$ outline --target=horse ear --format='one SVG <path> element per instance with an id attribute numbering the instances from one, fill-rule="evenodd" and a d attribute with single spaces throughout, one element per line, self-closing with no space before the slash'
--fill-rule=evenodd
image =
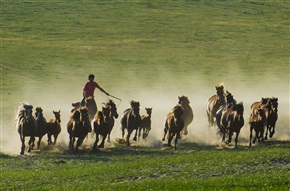
<path id="1" fill-rule="evenodd" d="M 61 111 L 62 110 L 59 110 L 59 114 Z"/>

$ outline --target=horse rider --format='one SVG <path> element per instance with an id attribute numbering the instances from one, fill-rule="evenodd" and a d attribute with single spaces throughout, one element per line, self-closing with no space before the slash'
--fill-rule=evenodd
<path id="1" fill-rule="evenodd" d="M 83 98 L 80 104 L 82 106 L 84 106 L 85 103 L 84 102 L 85 98 L 90 97 L 92 97 L 94 100 L 94 92 L 95 88 L 97 88 L 102 92 L 106 94 L 108 97 L 110 94 L 106 92 L 103 88 L 99 86 L 97 82 L 94 81 L 95 76 L 92 74 L 91 73 L 88 77 L 88 81 L 89 80 L 85 85 L 83 91 Z"/>

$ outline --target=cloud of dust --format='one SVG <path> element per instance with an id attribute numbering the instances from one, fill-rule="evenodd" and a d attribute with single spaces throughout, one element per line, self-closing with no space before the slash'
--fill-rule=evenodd
<path id="1" fill-rule="evenodd" d="M 249 81 L 243 82 L 242 78 L 237 80 L 230 80 L 229 78 L 212 81 L 205 79 L 202 74 L 198 74 L 181 78 L 177 81 L 176 76 L 171 76 L 167 72 L 160 69 L 160 74 L 158 80 L 146 85 L 139 79 L 137 74 L 130 74 L 132 78 L 129 85 L 120 79 L 119 85 L 115 87 L 108 81 L 102 81 L 102 87 L 114 96 L 121 98 L 121 102 L 113 98 L 106 96 L 98 90 L 95 90 L 96 101 L 99 109 L 108 99 L 112 99 L 118 107 L 119 118 L 115 121 L 115 125 L 111 134 L 111 144 L 106 143 L 105 147 L 113 147 L 116 138 L 121 138 L 121 131 L 120 118 L 124 110 L 130 107 L 130 100 L 140 101 L 140 115 L 146 114 L 145 107 L 152 107 L 152 128 L 146 141 L 134 142 L 132 139 L 135 133 L 132 133 L 130 141 L 132 145 L 139 145 L 151 147 L 162 147 L 162 141 L 165 117 L 178 102 L 178 96 L 184 95 L 188 96 L 194 115 L 193 121 L 188 128 L 189 134 L 184 137 L 184 141 L 192 142 L 202 145 L 213 145 L 220 144 L 221 138 L 216 133 L 215 127 L 209 130 L 206 113 L 206 103 L 208 98 L 216 93 L 214 86 L 220 82 L 224 82 L 226 89 L 232 93 L 234 97 L 238 102 L 243 101 L 245 110 L 244 113 L 245 124 L 241 131 L 239 138 L 240 144 L 248 144 L 249 136 L 249 127 L 248 122 L 250 115 L 250 107 L 253 102 L 258 101 L 263 97 L 270 97 L 274 96 L 279 98 L 279 109 L 278 113 L 279 117 L 276 127 L 276 133 L 273 139 L 286 140 L 290 140 L 289 117 L 289 85 L 286 81 L 278 84 L 272 82 L 271 77 L 266 86 L 272 89 L 265 88 L 265 82 L 253 86 L 249 86 Z M 59 89 L 49 90 L 41 84 L 31 87 L 26 87 L 27 92 L 21 94 L 18 99 L 28 100 L 34 107 L 41 106 L 44 111 L 44 117 L 48 120 L 54 117 L 52 110 L 61 110 L 61 124 L 62 130 L 58 138 L 57 144 L 54 148 L 55 151 L 60 151 L 67 150 L 69 140 L 66 125 L 70 117 L 71 103 L 81 100 L 82 86 L 79 82 L 84 79 L 76 78 L 71 83 L 77 86 L 64 84 Z M 18 133 L 15 128 L 17 124 L 12 120 L 16 115 L 17 103 L 14 103 L 9 115 L 1 120 L 1 140 L 0 144 L 1 152 L 13 155 L 19 155 L 21 145 Z M 94 141 L 95 140 L 90 134 L 83 144 L 82 148 L 91 149 Z M 46 145 L 47 141 L 47 136 L 43 136 L 41 150 L 54 150 Z M 44 88 L 37 95 L 33 94 L 34 89 Z M 106 83 L 110 85 L 110 89 L 106 88 Z M 26 137 L 26 144 L 30 138 Z M 171 79 L 169 80 L 160 80 L 162 79 Z"/>

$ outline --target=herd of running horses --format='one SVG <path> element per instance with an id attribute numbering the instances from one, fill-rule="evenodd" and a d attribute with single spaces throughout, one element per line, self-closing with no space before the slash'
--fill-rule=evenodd
<path id="1" fill-rule="evenodd" d="M 67 127 L 67 131 L 69 135 L 69 150 L 78 151 L 84 140 L 90 132 L 94 134 L 95 140 L 92 149 L 104 148 L 106 139 L 110 143 L 110 135 L 118 115 L 116 104 L 111 100 L 104 104 L 100 110 L 97 109 L 97 105 L 92 97 L 87 97 L 83 106 L 79 103 L 72 103 L 73 108 Z M 229 145 L 234 131 L 236 135 L 235 142 L 235 146 L 237 146 L 238 138 L 241 129 L 244 125 L 244 116 L 243 118 L 244 107 L 242 102 L 238 103 L 230 92 L 226 91 L 223 84 L 215 85 L 216 90 L 216 94 L 209 98 L 206 107 L 209 127 L 216 126 L 217 132 L 222 136 L 222 141 Z M 43 117 L 43 111 L 41 107 L 37 107 L 33 117 L 33 105 L 23 104 L 18 111 L 17 128 L 22 145 L 20 154 L 24 154 L 25 146 L 25 137 L 30 137 L 28 144 L 28 153 L 32 150 L 35 145 L 35 137 L 38 137 L 37 149 L 39 149 L 42 137 L 47 134 L 48 140 L 48 144 L 55 144 L 61 131 L 61 126 L 60 111 L 53 111 L 55 118 L 48 121 Z M 250 126 L 250 146 L 258 140 L 263 141 L 268 139 L 268 132 L 271 139 L 275 132 L 275 125 L 278 118 L 278 98 L 272 98 L 264 98 L 260 101 L 254 102 L 251 106 L 251 113 L 249 122 Z M 167 146 L 171 148 L 171 143 L 174 138 L 174 149 L 176 149 L 177 141 L 188 134 L 187 126 L 193 121 L 194 115 L 187 96 L 178 96 L 178 102 L 171 111 L 167 114 L 164 125 L 164 134 L 162 141 L 167 140 Z M 135 132 L 133 140 L 137 142 L 137 134 L 144 139 L 148 136 L 151 129 L 151 118 L 152 108 L 145 108 L 147 114 L 140 116 L 140 103 L 136 101 L 131 101 L 130 107 L 123 112 L 121 119 L 122 138 L 125 138 L 125 130 L 127 133 L 124 142 L 130 147 L 130 137 L 134 130 Z M 253 129 L 255 133 L 254 139 L 252 133 Z M 52 143 L 51 136 L 55 137 Z M 100 145 L 99 138 L 102 138 Z"/>

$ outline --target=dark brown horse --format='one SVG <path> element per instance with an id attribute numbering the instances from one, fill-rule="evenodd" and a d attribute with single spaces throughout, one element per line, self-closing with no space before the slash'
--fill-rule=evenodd
<path id="1" fill-rule="evenodd" d="M 138 140 L 140 140 L 141 135 L 141 131 L 143 131 L 143 133 L 142 137 L 145 141 L 148 136 L 151 129 L 151 120 L 152 108 L 145 108 L 146 112 L 146 115 L 142 115 L 141 118 L 141 120 L 139 126 Z"/>
<path id="2" fill-rule="evenodd" d="M 75 110 L 80 108 L 81 107 L 85 107 L 83 106 L 87 107 L 88 111 L 89 120 L 92 122 L 97 111 L 97 105 L 94 98 L 92 97 L 88 97 L 84 99 L 84 103 L 82 106 L 80 102 L 78 102 L 72 103 L 73 108 L 74 107 L 71 112 L 73 112 Z M 92 129 L 91 128 L 89 132 L 91 132 Z"/>
<path id="3" fill-rule="evenodd" d="M 269 139 L 268 138 L 268 131 L 269 133 L 269 137 L 272 138 L 275 132 L 275 129 L 276 123 L 278 119 L 278 98 L 273 98 L 275 97 L 271 98 L 270 99 L 271 108 L 269 114 L 269 115 L 267 119 L 267 127 L 266 131 L 265 140 Z"/>
<path id="4" fill-rule="evenodd" d="M 137 132 L 141 118 L 139 113 L 140 111 L 140 103 L 135 101 L 131 101 L 131 108 L 126 109 L 123 114 L 121 118 L 122 139 L 123 138 L 124 138 L 125 133 L 125 129 L 127 129 L 127 135 L 126 140 L 127 146 L 130 146 L 130 141 L 129 143 L 130 136 L 134 129 L 136 131 L 135 135 L 133 139 L 135 141 L 137 141 Z"/>
<path id="5" fill-rule="evenodd" d="M 30 139 L 28 145 L 29 146 L 28 151 L 30 153 L 33 148 L 34 143 L 35 139 L 35 136 L 37 128 L 37 124 L 32 114 L 33 110 L 33 106 L 31 105 L 23 104 L 22 108 L 19 109 L 17 118 L 17 129 L 20 136 L 20 139 L 22 143 L 20 155 L 24 154 L 25 146 L 25 137 L 29 135 Z"/>
<path id="6" fill-rule="evenodd" d="M 236 133 L 235 144 L 235 146 L 237 146 L 238 138 L 239 132 L 240 134 L 240 129 L 243 127 L 244 123 L 243 113 L 244 111 L 243 103 L 242 102 L 237 104 L 236 105 L 235 109 L 231 108 L 228 108 L 222 112 L 221 121 L 221 130 L 223 134 L 223 139 L 221 139 L 226 142 L 224 143 L 228 144 L 231 142 L 232 136 L 234 132 Z M 227 133 L 229 137 L 227 141 L 225 141 L 225 138 L 225 137 Z"/>
<path id="7" fill-rule="evenodd" d="M 107 141 L 110 142 L 110 135 L 115 123 L 115 119 L 117 119 L 119 115 L 118 114 L 116 104 L 111 100 L 110 100 L 106 103 L 106 107 L 108 107 L 110 111 L 108 119 L 108 137 Z"/>
<path id="8" fill-rule="evenodd" d="M 48 134 L 47 132 L 48 138 L 48 145 L 52 144 L 55 145 L 59 134 L 60 134 L 61 130 L 61 119 L 60 110 L 58 111 L 53 111 L 53 113 L 55 117 L 55 118 L 50 120 L 48 123 Z M 54 136 L 54 142 L 52 142 L 51 137 L 52 136 Z"/>
<path id="9" fill-rule="evenodd" d="M 208 99 L 206 107 L 207 115 L 208 119 L 209 127 L 214 126 L 215 122 L 215 117 L 217 112 L 220 107 L 221 106 L 225 104 L 225 100 L 224 85 L 222 84 L 218 84 L 220 85 L 215 86 L 216 90 L 216 95 L 214 95 Z"/>
<path id="10" fill-rule="evenodd" d="M 266 130 L 265 139 L 266 141 L 268 138 L 268 131 L 269 133 L 270 138 L 272 138 L 275 132 L 275 128 L 276 122 L 278 118 L 278 98 L 262 98 L 260 102 L 254 102 L 251 106 L 252 111 L 251 115 L 253 115 L 257 114 L 257 111 L 259 108 L 264 110 L 265 116 L 265 126 Z"/>
<path id="11" fill-rule="evenodd" d="M 105 139 L 109 133 L 109 122 L 110 108 L 108 107 L 102 107 L 102 111 L 98 111 L 95 117 L 93 124 L 95 134 L 96 138 L 93 147 L 94 150 L 95 148 L 96 150 L 99 139 L 100 134 L 102 137 L 102 141 L 100 145 L 98 145 L 98 148 L 104 148 Z"/>
<path id="12" fill-rule="evenodd" d="M 249 145 L 251 148 L 253 142 L 254 145 L 257 139 L 260 140 L 264 141 L 264 135 L 265 117 L 264 110 L 260 108 L 259 107 L 256 114 L 250 116 L 250 122 L 249 120 L 250 128 L 250 140 Z M 255 133 L 254 139 L 252 139 L 252 132 L 254 129 Z"/>
<path id="13" fill-rule="evenodd" d="M 78 151 L 78 147 L 82 144 L 89 131 L 90 128 L 91 130 L 91 126 L 88 115 L 88 111 L 86 107 L 83 107 L 79 109 L 74 111 L 67 125 L 67 131 L 69 134 L 69 149 L 72 150 Z M 78 138 L 76 146 L 74 147 L 75 138 Z"/>
<path id="14" fill-rule="evenodd" d="M 184 122 L 182 117 L 183 111 L 184 113 L 183 107 L 179 104 L 177 104 L 173 109 L 173 111 L 169 113 L 168 114 L 165 121 L 164 136 L 162 140 L 163 141 L 165 141 L 165 139 L 168 132 L 168 142 L 167 146 L 170 147 L 171 147 L 171 142 L 174 136 L 176 136 L 175 138 L 175 142 L 174 149 L 176 149 L 177 141 L 180 136 L 180 132 L 183 130 L 184 126 Z"/>
<path id="15" fill-rule="evenodd" d="M 35 119 L 37 123 L 37 130 L 35 136 L 39 138 L 37 144 L 37 149 L 39 149 L 41 140 L 44 135 L 47 134 L 48 130 L 47 126 L 47 122 L 43 115 L 43 111 L 41 107 L 38 107 L 34 110 L 36 110 L 35 115 Z"/>
<path id="16" fill-rule="evenodd" d="M 184 129 L 182 130 L 183 134 L 183 135 L 187 135 L 188 133 L 188 132 L 187 128 L 189 124 L 193 121 L 194 116 L 193 111 L 190 105 L 189 106 L 190 102 L 188 98 L 189 97 L 182 95 L 184 96 L 178 96 L 179 102 L 178 100 L 178 104 L 180 104 L 183 108 L 184 112 L 183 112 L 182 116 L 184 123 Z"/>

